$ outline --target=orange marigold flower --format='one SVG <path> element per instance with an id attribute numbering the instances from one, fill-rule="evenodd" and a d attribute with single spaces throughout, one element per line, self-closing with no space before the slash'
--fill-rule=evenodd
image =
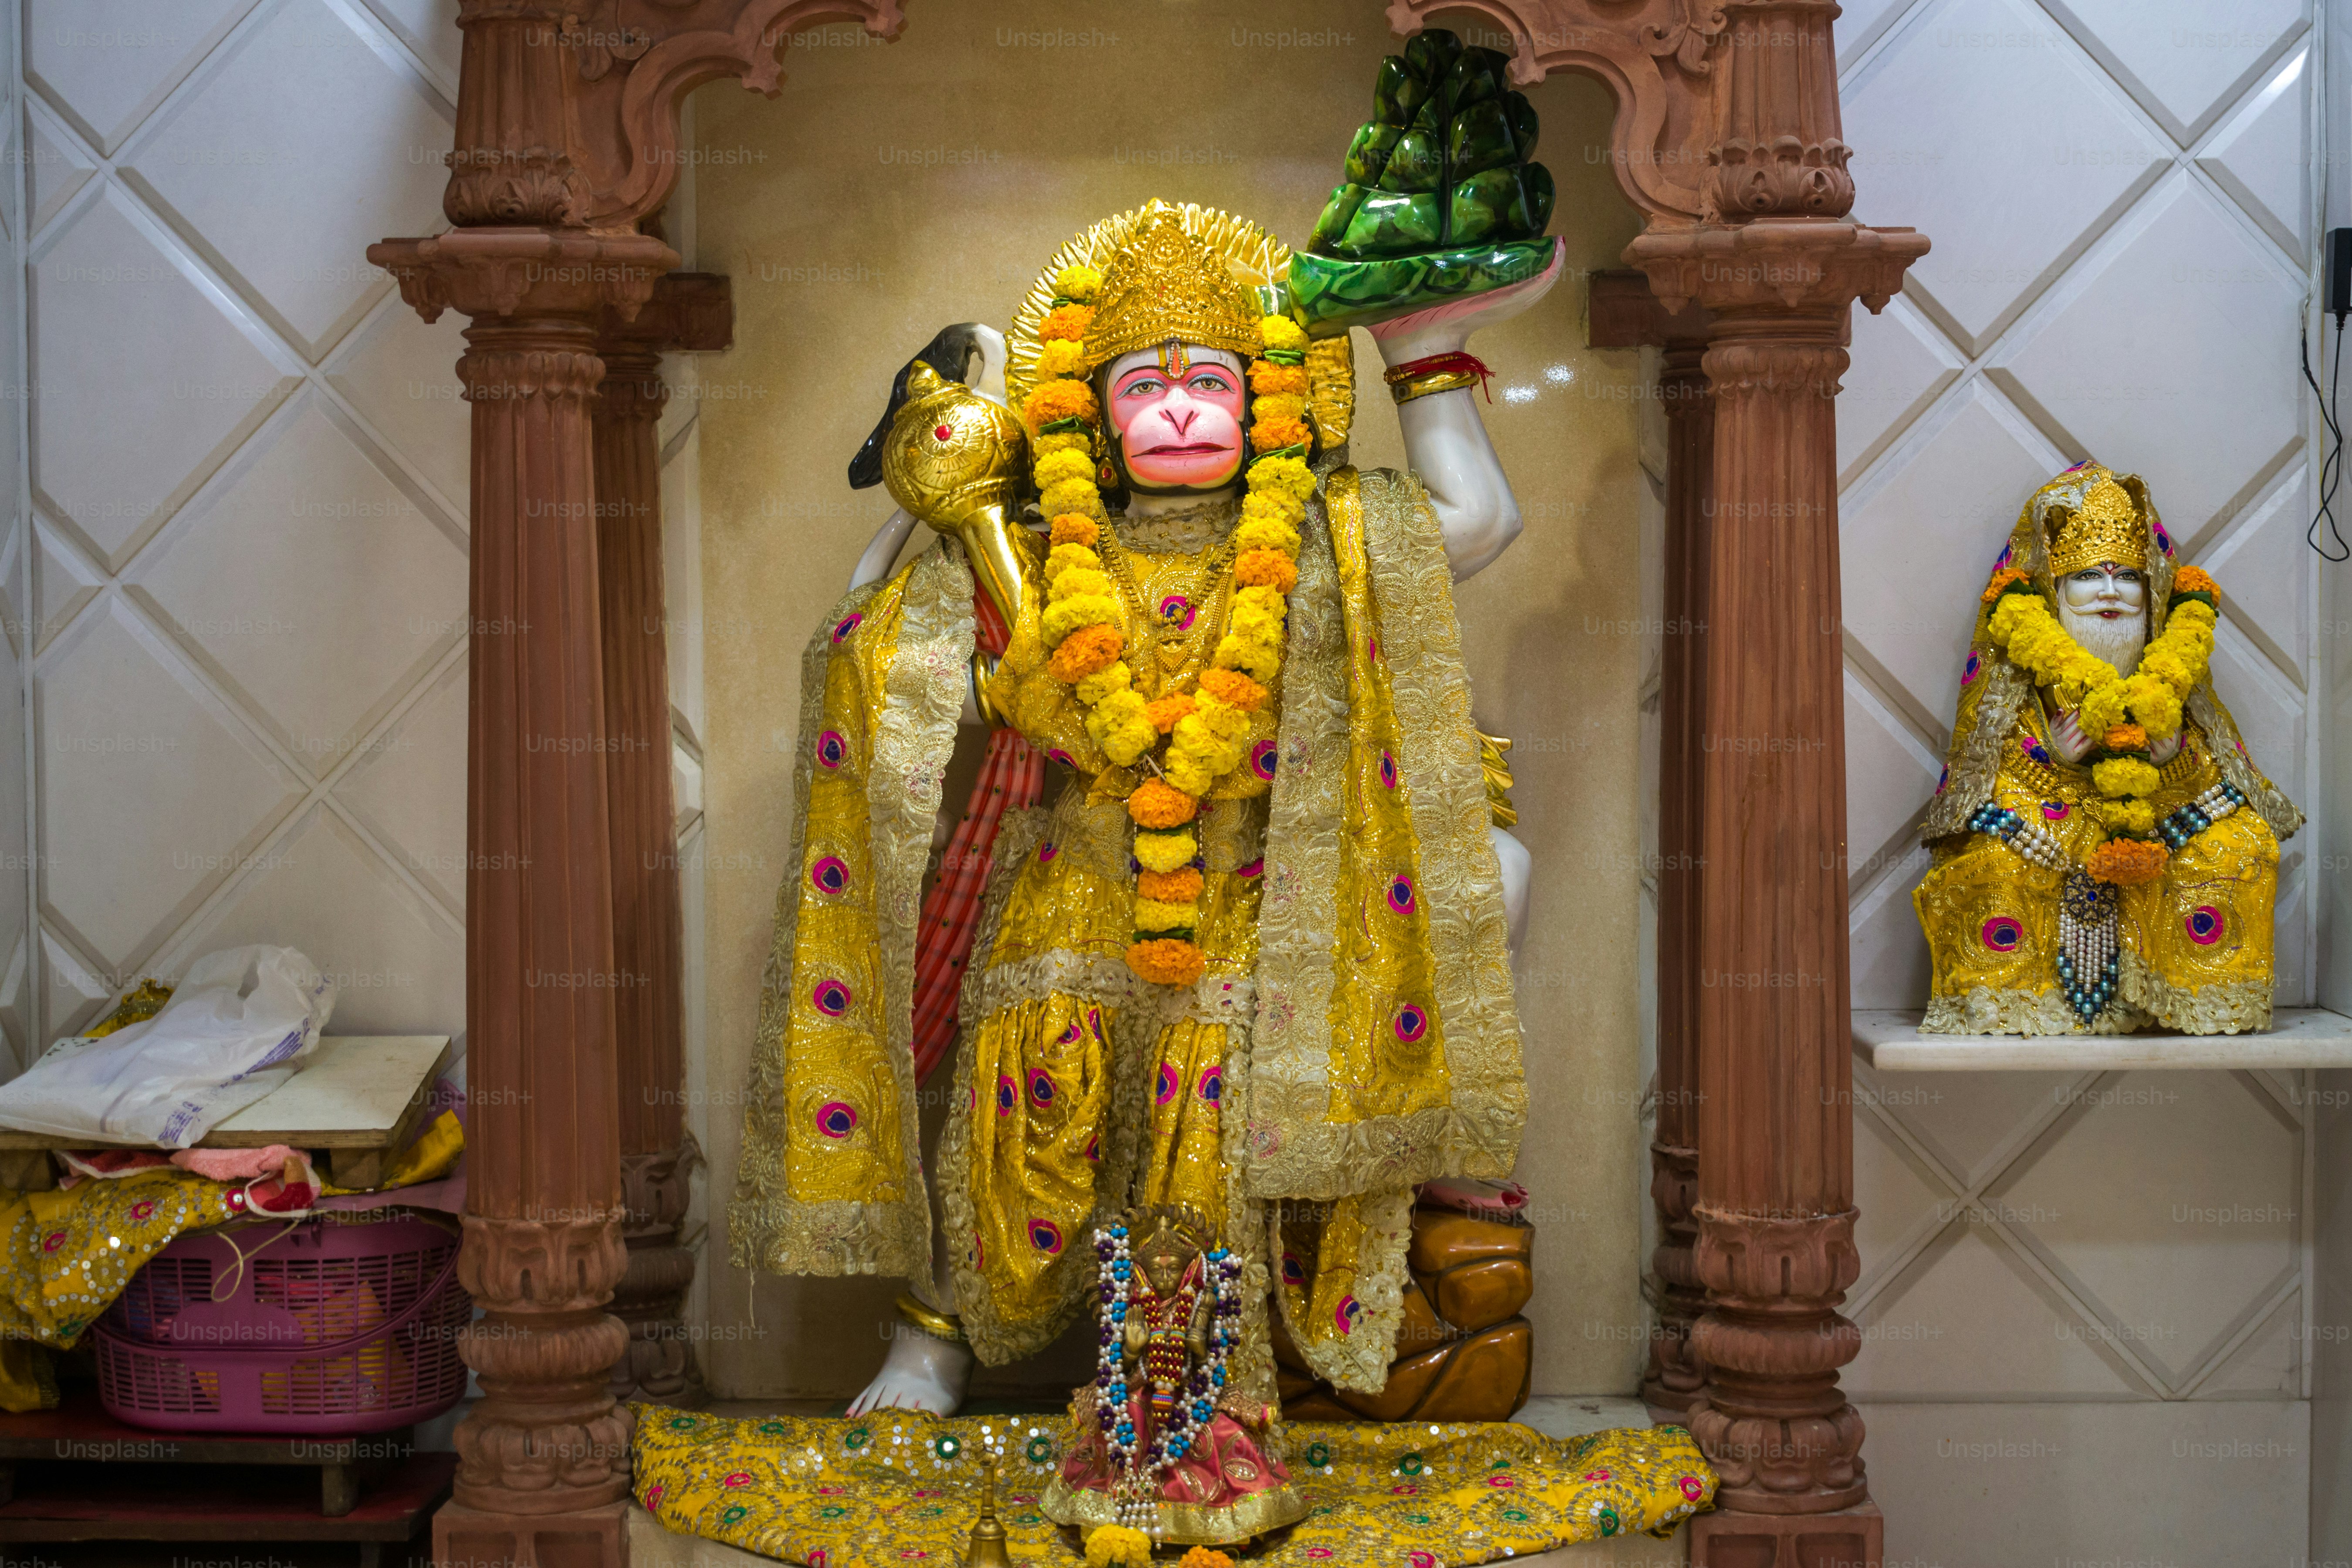
<path id="1" fill-rule="evenodd" d="M 1213 668 L 1202 672 L 1199 680 L 1200 688 L 1216 700 L 1243 711 L 1255 711 L 1265 701 L 1269 694 L 1265 688 L 1238 670 Z"/>
<path id="2" fill-rule="evenodd" d="M 1295 445 L 1305 445 L 1311 437 L 1305 421 L 1294 417 L 1258 421 L 1252 425 L 1251 440 L 1254 450 L 1263 453 Z"/>
<path id="3" fill-rule="evenodd" d="M 1156 984 L 1188 984 L 1197 981 L 1205 971 L 1205 953 L 1194 943 L 1185 940 L 1162 938 L 1132 943 L 1124 953 L 1129 967 L 1140 977 Z"/>
<path id="4" fill-rule="evenodd" d="M 1195 1545 L 1179 1562 L 1178 1568 L 1232 1568 L 1233 1559 L 1225 1553 Z"/>
<path id="5" fill-rule="evenodd" d="M 1076 342 L 1084 339 L 1096 312 L 1091 305 L 1071 304 L 1055 308 L 1039 326 L 1039 337 L 1042 342 L 1065 341 Z"/>
<path id="6" fill-rule="evenodd" d="M 1091 548 L 1098 542 L 1099 527 L 1094 521 L 1080 514 L 1067 513 L 1055 517 L 1051 522 L 1050 543 L 1054 545 L 1075 544 Z"/>
<path id="7" fill-rule="evenodd" d="M 2161 843 L 2126 838 L 2113 838 L 2098 846 L 2084 861 L 2084 869 L 2092 878 L 2126 887 L 2141 885 L 2161 878 L 2168 859 L 2168 852 Z"/>
<path id="8" fill-rule="evenodd" d="M 1034 389 L 1025 406 L 1024 415 L 1033 430 L 1065 417 L 1076 416 L 1092 425 L 1099 416 L 1098 404 L 1090 387 L 1079 381 L 1063 380 L 1045 383 Z"/>
<path id="9" fill-rule="evenodd" d="M 2219 584 L 2210 574 L 2201 568 L 2192 565 L 2180 567 L 2175 576 L 2171 591 L 2175 593 L 2206 592 L 2219 596 Z"/>
<path id="10" fill-rule="evenodd" d="M 1270 586 L 1286 595 L 1297 580 L 1297 565 L 1286 556 L 1276 551 L 1258 549 L 1244 552 L 1236 559 L 1234 572 L 1236 581 L 1247 585 Z"/>
<path id="11" fill-rule="evenodd" d="M 1118 661 L 1123 647 L 1123 635 L 1114 626 L 1097 624 L 1075 629 L 1055 647 L 1048 665 L 1049 672 L 1057 679 L 1072 685 Z"/>
<path id="12" fill-rule="evenodd" d="M 2004 567 L 1994 574 L 1982 596 L 1982 602 L 1991 604 L 1997 601 L 2011 584 L 2029 581 L 2029 574 L 2013 567 Z"/>
<path id="13" fill-rule="evenodd" d="M 1198 705 L 1191 696 L 1179 693 L 1164 696 L 1147 703 L 1145 715 L 1160 733 L 1166 734 L 1171 731 L 1179 721 L 1192 713 Z"/>
<path id="14" fill-rule="evenodd" d="M 2105 749 L 2114 752 L 2126 752 L 2146 750 L 2149 743 L 2147 733 L 2141 724 L 2128 722 L 2111 727 L 2104 732 L 2101 742 Z"/>
<path id="15" fill-rule="evenodd" d="M 1175 827 L 1192 820 L 1198 809 L 1199 801 L 1194 797 L 1156 778 L 1145 780 L 1129 797 L 1127 805 L 1129 817 L 1141 827 L 1157 830 Z"/>
<path id="16" fill-rule="evenodd" d="M 1193 867 L 1187 866 L 1168 873 L 1145 870 L 1139 873 L 1137 886 L 1139 894 L 1146 899 L 1181 904 L 1192 902 L 1201 894 L 1204 884 L 1202 872 Z"/>
<path id="17" fill-rule="evenodd" d="M 1305 394 L 1308 389 L 1308 378 L 1306 367 L 1285 365 L 1270 361 L 1254 361 L 1248 372 L 1252 391 L 1256 395 Z"/>

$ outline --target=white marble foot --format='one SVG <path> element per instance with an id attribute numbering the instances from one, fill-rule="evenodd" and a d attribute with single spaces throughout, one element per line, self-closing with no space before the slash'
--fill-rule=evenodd
<path id="1" fill-rule="evenodd" d="M 919 1410 L 950 1416 L 959 1409 L 967 1386 L 973 1360 L 970 1347 L 908 1329 L 894 1341 L 878 1374 L 850 1404 L 848 1415 L 860 1415 L 883 1407 Z"/>

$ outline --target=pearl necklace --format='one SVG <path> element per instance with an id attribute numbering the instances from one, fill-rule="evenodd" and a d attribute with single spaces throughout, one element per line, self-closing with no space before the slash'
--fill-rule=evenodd
<path id="1" fill-rule="evenodd" d="M 1218 1247 L 1202 1255 L 1204 1266 L 1199 1286 L 1213 1302 L 1205 1361 L 1191 1369 L 1169 1418 L 1146 1441 L 1136 1426 L 1124 1365 L 1125 1322 L 1132 1307 L 1134 1266 L 1126 1226 L 1117 1225 L 1095 1232 L 1101 1317 L 1096 1390 L 1096 1422 L 1117 1473 L 1112 1489 L 1116 1523 L 1160 1538 L 1159 1499 L 1170 1470 L 1205 1432 L 1227 1377 L 1227 1355 L 1238 1338 L 1240 1262 L 1227 1248 Z M 1181 1304 L 1189 1293 L 1181 1286 L 1169 1297 L 1171 1305 Z M 1145 1403 L 1150 1405 L 1150 1368 L 1147 1350 Z"/>

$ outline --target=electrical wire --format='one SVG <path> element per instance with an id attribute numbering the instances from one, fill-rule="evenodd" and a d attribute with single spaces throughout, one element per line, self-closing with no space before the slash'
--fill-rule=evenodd
<path id="1" fill-rule="evenodd" d="M 2343 321 L 2336 323 L 2336 344 L 2327 385 L 2324 391 L 2311 371 L 2307 320 L 2302 333 L 2299 354 L 2304 378 L 2313 389 L 2331 446 L 2319 475 L 2319 506 L 2306 532 L 2306 543 L 2326 561 L 2339 563 L 2352 559 L 2352 545 L 2346 542 L 2332 510 L 2335 493 L 2343 477 L 2346 443 L 2345 432 L 2336 411 L 2336 398 L 2340 390 L 2340 374 L 2344 338 Z M 2327 524 L 2328 542 L 2318 538 L 2321 522 Z M 2326 321 L 2323 316 L 2322 330 L 2325 337 Z"/>

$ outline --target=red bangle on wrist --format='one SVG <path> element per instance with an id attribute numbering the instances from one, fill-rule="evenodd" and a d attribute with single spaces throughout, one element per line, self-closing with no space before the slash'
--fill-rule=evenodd
<path id="1" fill-rule="evenodd" d="M 1457 351 L 1429 355 L 1391 367 L 1385 372 L 1384 381 L 1392 387 L 1418 377 L 1435 374 L 1467 374 L 1475 376 L 1489 403 L 1493 397 L 1486 384 L 1492 373 L 1483 362 L 1468 353 Z"/>

